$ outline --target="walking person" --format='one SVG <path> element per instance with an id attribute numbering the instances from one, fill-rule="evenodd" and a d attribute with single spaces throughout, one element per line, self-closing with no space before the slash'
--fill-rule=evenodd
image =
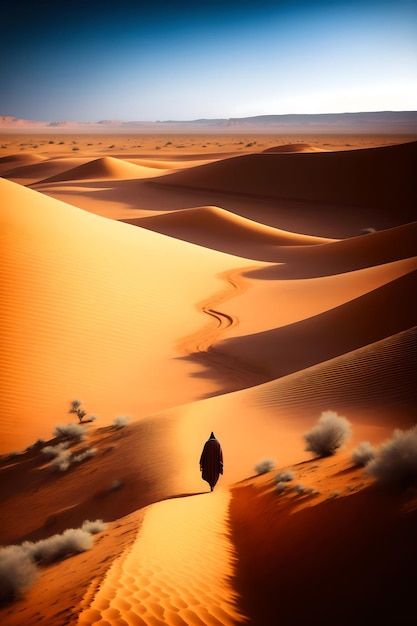
<path id="1" fill-rule="evenodd" d="M 223 474 L 223 457 L 221 445 L 212 431 L 209 438 L 205 444 L 200 459 L 200 470 L 202 473 L 202 479 L 209 483 L 212 492 L 218 480 L 220 474 Z"/>

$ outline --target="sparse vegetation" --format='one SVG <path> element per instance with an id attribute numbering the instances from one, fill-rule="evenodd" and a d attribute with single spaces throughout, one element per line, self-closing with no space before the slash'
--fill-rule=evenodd
<path id="1" fill-rule="evenodd" d="M 334 411 L 323 411 L 316 425 L 304 435 L 306 443 L 306 450 L 312 452 L 318 456 L 323 457 L 332 455 L 348 440 L 351 435 L 351 426 L 348 420 L 344 417 L 340 416 Z"/>
<path id="2" fill-rule="evenodd" d="M 120 429 L 128 425 L 130 420 L 129 417 L 125 416 L 117 416 L 113 421 L 112 426 L 118 429 Z"/>
<path id="3" fill-rule="evenodd" d="M 73 146 L 72 151 L 78 151 L 81 149 L 78 147 L 74 147 Z"/>
<path id="4" fill-rule="evenodd" d="M 354 465 L 359 466 L 365 466 L 371 461 L 375 458 L 376 450 L 369 442 L 365 441 L 360 443 L 359 443 L 357 447 L 353 450 L 351 458 Z"/>
<path id="5" fill-rule="evenodd" d="M 378 449 L 373 460 L 367 465 L 367 471 L 371 475 L 379 482 L 383 484 L 405 486 L 417 483 L 417 426 L 415 426 L 405 431 L 399 430 L 395 430 L 393 436 Z"/>
<path id="6" fill-rule="evenodd" d="M 311 495 L 315 493 L 315 491 L 313 487 L 309 486 L 303 486 L 305 485 L 299 483 L 293 486 L 293 490 L 298 494 L 296 495 Z"/>
<path id="7" fill-rule="evenodd" d="M 279 481 L 276 485 L 276 489 L 277 493 L 282 493 L 288 489 L 288 483 L 284 481 Z"/>
<path id="8" fill-rule="evenodd" d="M 86 520 L 80 528 L 74 529 L 68 529 L 64 532 L 36 542 L 25 542 L 20 545 L 12 545 L 0 549 L 0 601 L 9 602 L 18 598 L 34 583 L 38 574 L 37 565 L 45 565 L 67 557 L 91 549 L 94 540 L 91 535 L 104 531 L 106 526 L 102 520 Z"/>
<path id="9" fill-rule="evenodd" d="M 46 446 L 42 449 L 42 453 L 47 457 L 50 458 L 54 458 L 58 456 L 62 451 L 67 449 L 69 446 L 69 442 L 63 442 L 59 443 L 54 446 Z"/>
<path id="10" fill-rule="evenodd" d="M 65 425 L 57 425 L 54 430 L 54 436 L 58 438 L 69 439 L 77 441 L 84 439 L 86 432 L 85 428 L 79 424 L 73 424 L 72 423 Z"/>
<path id="11" fill-rule="evenodd" d="M 271 459 L 263 459 L 255 465 L 255 472 L 259 475 L 267 473 L 273 470 L 275 466 L 275 461 Z"/>
<path id="12" fill-rule="evenodd" d="M 294 477 L 294 473 L 290 470 L 285 470 L 278 473 L 275 478 L 277 482 L 277 483 L 282 482 L 289 482 L 293 480 L 295 476 Z"/>
<path id="13" fill-rule="evenodd" d="M 91 534 L 97 534 L 104 531 L 106 528 L 106 524 L 101 519 L 97 519 L 93 521 L 89 520 L 84 521 L 84 522 L 81 527 L 82 530 L 87 532 Z"/>
<path id="14" fill-rule="evenodd" d="M 77 415 L 78 419 L 79 419 L 80 423 L 82 422 L 84 417 L 88 414 L 86 412 L 83 408 L 82 410 L 81 401 L 79 400 L 72 400 L 70 406 L 69 413 Z"/>
<path id="15" fill-rule="evenodd" d="M 19 546 L 12 545 L 0 549 L 0 603 L 9 602 L 19 597 L 33 584 L 37 577 L 38 573 L 37 567 L 30 556 Z"/>

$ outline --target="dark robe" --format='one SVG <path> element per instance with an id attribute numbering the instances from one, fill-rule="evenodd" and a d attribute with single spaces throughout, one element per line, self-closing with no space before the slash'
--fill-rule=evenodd
<path id="1" fill-rule="evenodd" d="M 200 459 L 200 468 L 202 472 L 202 479 L 209 483 L 212 491 L 218 480 L 220 474 L 223 474 L 223 458 L 221 446 L 219 442 L 215 437 L 211 437 L 205 444 Z"/>

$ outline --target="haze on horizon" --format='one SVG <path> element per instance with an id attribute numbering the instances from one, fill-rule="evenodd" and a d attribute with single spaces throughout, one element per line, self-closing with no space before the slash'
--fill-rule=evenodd
<path id="1" fill-rule="evenodd" d="M 263 1 L 258 2 L 227 0 L 208 3 L 183 1 L 174 3 L 158 0 L 151 5 L 122 0 L 115 5 L 107 0 L 55 5 L 48 1 L 34 3 L 27 0 L 17 4 L 7 0 L 3 6 L 2 58 L 7 60 L 0 70 L 1 85 L 0 113 L 30 119 L 95 121 L 101 119 L 139 120 L 148 121 L 172 119 L 181 120 L 273 114 L 392 110 L 417 110 L 417 3 L 412 0 L 382 1 L 368 0 L 307 2 L 299 0 Z"/>

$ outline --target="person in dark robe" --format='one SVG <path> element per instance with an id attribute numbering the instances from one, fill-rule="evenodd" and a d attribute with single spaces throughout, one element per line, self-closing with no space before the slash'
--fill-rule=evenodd
<path id="1" fill-rule="evenodd" d="M 209 483 L 212 492 L 218 480 L 220 474 L 223 474 L 223 457 L 221 445 L 212 432 L 209 438 L 204 445 L 204 447 L 200 459 L 200 470 L 202 473 L 202 479 Z"/>

